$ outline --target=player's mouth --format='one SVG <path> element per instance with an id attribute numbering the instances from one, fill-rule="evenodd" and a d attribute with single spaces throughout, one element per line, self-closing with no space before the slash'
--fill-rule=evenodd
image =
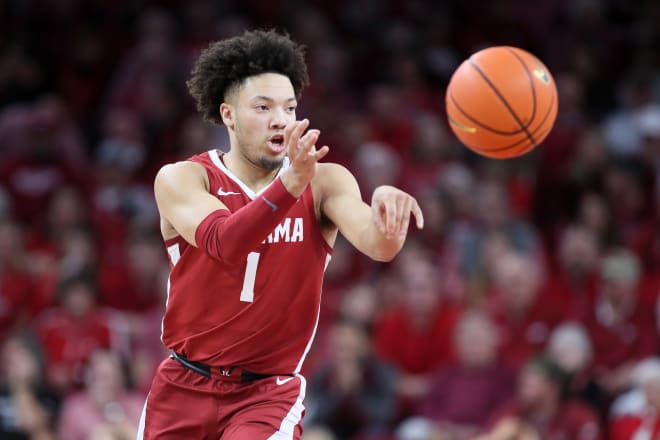
<path id="1" fill-rule="evenodd" d="M 284 138 L 283 134 L 275 134 L 267 140 L 267 144 L 269 148 L 274 154 L 278 154 L 284 151 L 286 147 L 284 143 Z"/>

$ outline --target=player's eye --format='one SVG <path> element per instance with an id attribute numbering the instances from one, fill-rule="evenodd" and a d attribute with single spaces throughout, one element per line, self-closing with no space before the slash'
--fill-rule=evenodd
<path id="1" fill-rule="evenodd" d="M 258 105 L 256 106 L 257 110 L 262 111 L 266 111 L 268 110 L 268 106 L 264 105 Z"/>
<path id="2" fill-rule="evenodd" d="M 291 106 L 286 109 L 290 112 L 295 112 L 296 108 L 296 106 Z"/>

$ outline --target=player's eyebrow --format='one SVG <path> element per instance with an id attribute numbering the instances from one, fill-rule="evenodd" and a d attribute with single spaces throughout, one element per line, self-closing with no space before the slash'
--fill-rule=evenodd
<path id="1" fill-rule="evenodd" d="M 261 95 L 257 95 L 250 100 L 253 101 L 261 101 L 261 100 L 269 102 L 274 102 L 276 101 L 272 98 L 267 96 Z M 297 99 L 295 97 L 291 97 L 287 99 L 286 98 L 285 102 L 295 102 Z"/>

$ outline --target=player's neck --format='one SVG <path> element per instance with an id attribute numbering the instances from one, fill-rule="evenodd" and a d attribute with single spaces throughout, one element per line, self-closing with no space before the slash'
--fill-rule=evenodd
<path id="1" fill-rule="evenodd" d="M 251 161 L 244 155 L 234 149 L 232 149 L 223 155 L 223 161 L 226 167 L 247 186 L 255 192 L 259 191 L 268 185 L 274 180 L 278 173 L 280 168 L 272 169 L 265 168 Z"/>

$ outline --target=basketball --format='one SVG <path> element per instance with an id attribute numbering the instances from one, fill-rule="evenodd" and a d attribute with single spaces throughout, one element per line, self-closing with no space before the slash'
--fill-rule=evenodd
<path id="1" fill-rule="evenodd" d="M 460 141 L 471 150 L 486 157 L 499 159 L 512 158 L 525 154 L 539 145 L 551 131 L 557 115 L 558 102 L 556 85 L 550 72 L 542 62 L 530 53 L 518 48 L 506 46 L 495 46 L 476 52 L 461 64 L 451 77 L 446 93 L 446 109 L 450 127 Z"/>

